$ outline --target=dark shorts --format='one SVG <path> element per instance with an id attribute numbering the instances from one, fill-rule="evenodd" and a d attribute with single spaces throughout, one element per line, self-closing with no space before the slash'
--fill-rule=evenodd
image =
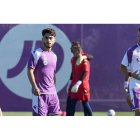
<path id="1" fill-rule="evenodd" d="M 44 116 L 55 115 L 60 114 L 60 109 L 59 100 L 57 94 L 41 94 L 40 96 L 36 96 L 33 94 L 32 102 L 33 116 Z"/>

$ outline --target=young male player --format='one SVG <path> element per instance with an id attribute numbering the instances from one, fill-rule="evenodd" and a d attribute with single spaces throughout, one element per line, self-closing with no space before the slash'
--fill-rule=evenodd
<path id="1" fill-rule="evenodd" d="M 75 49 L 73 51 L 74 56 L 77 58 L 75 66 L 73 68 L 72 72 L 74 72 L 74 81 L 71 89 L 70 102 L 70 107 L 68 112 L 68 116 L 74 116 L 75 111 L 75 107 L 77 102 L 78 101 L 82 102 L 82 104 L 84 108 L 84 112 L 85 112 L 87 116 L 92 116 L 92 110 L 90 106 L 88 100 L 89 102 L 90 96 L 89 81 L 90 65 L 88 60 L 87 59 L 83 59 L 82 55 L 83 51 L 79 42 L 73 42 L 72 46 L 73 45 Z"/>
<path id="2" fill-rule="evenodd" d="M 140 28 L 138 29 L 137 40 L 138 38 L 138 43 L 135 45 L 129 48 L 126 52 L 124 56 L 120 67 L 120 71 L 127 76 L 131 77 L 130 78 L 129 86 L 129 90 L 132 102 L 132 109 L 135 113 L 135 116 L 140 116 L 140 71 L 139 73 L 140 67 Z M 130 68 L 130 70 L 127 69 L 128 65 Z"/>
<path id="3" fill-rule="evenodd" d="M 75 51 L 77 48 L 78 47 L 74 45 L 75 43 L 76 42 L 72 42 L 71 51 L 73 54 L 74 55 L 71 60 L 72 68 L 71 76 L 69 82 L 68 82 L 66 90 L 68 94 L 67 102 L 66 107 L 66 112 L 67 116 L 69 116 L 70 102 L 71 96 L 70 98 L 71 94 L 71 89 L 74 84 L 74 80 L 75 76 L 74 77 L 75 71 L 75 67 L 77 58 L 73 52 L 75 52 Z M 93 58 L 93 56 L 91 55 L 85 54 L 87 53 L 82 53 L 83 60 L 84 59 L 92 60 Z M 88 114 L 85 109 L 84 107 L 84 115 L 87 116 L 88 116 Z"/>
<path id="4" fill-rule="evenodd" d="M 59 101 L 56 91 L 55 84 L 56 81 L 55 74 L 56 67 L 57 57 L 51 50 L 56 40 L 55 38 L 56 34 L 56 32 L 55 30 L 51 28 L 47 28 L 42 31 L 42 33 L 43 39 L 42 37 L 43 46 L 37 49 L 31 53 L 28 63 L 28 77 L 30 82 L 32 86 L 32 90 L 33 96 L 32 100 L 33 116 L 54 116 L 60 114 L 60 110 Z"/>

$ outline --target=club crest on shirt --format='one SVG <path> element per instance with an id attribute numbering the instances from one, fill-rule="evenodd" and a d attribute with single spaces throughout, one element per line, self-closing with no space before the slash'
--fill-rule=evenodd
<path id="1" fill-rule="evenodd" d="M 44 60 L 43 63 L 45 65 L 47 65 L 48 61 L 47 63 L 47 60 Z"/>
<path id="2" fill-rule="evenodd" d="M 43 53 L 42 56 L 46 56 L 47 55 Z"/>

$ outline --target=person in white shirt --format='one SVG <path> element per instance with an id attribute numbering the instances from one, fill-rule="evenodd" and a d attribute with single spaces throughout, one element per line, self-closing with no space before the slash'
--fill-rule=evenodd
<path id="1" fill-rule="evenodd" d="M 138 38 L 138 43 L 135 45 L 129 48 L 126 52 L 121 63 L 120 70 L 124 75 L 125 73 L 125 75 L 130 77 L 129 86 L 129 90 L 131 98 L 132 104 L 132 109 L 135 113 L 135 116 L 140 116 L 140 28 L 138 29 L 137 40 Z M 131 69 L 127 69 L 128 66 Z"/>

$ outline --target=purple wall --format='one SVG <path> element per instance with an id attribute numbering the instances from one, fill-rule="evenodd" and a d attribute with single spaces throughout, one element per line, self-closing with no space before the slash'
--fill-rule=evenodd
<path id="1" fill-rule="evenodd" d="M 70 24 L 62 24 L 44 25 L 40 24 L 36 25 L 32 24 L 29 25 L 25 24 L 18 25 L 6 24 L 0 24 L 0 104 L 3 111 L 31 111 L 31 87 L 29 82 L 27 78 L 26 69 L 28 58 L 31 51 L 38 47 L 42 45 L 41 38 L 42 38 L 41 33 L 42 29 L 49 27 L 54 27 L 58 33 L 57 40 L 58 42 L 54 45 L 53 50 L 58 56 L 57 71 L 57 85 L 59 100 L 60 98 L 61 109 L 65 111 L 66 100 L 67 96 L 66 91 L 66 85 L 68 81 L 70 74 L 70 58 L 73 56 L 70 52 L 70 42 L 75 41 L 80 41 L 83 47 L 84 52 L 93 55 L 94 59 L 90 62 L 91 66 L 90 81 L 91 99 L 90 103 L 92 107 L 93 111 L 106 111 L 111 108 L 117 111 L 130 111 L 130 110 L 125 100 L 126 94 L 123 89 L 124 76 L 119 70 L 120 64 L 124 55 L 126 50 L 133 45 L 137 44 L 137 31 L 140 25 L 136 24 Z M 77 111 L 83 111 L 82 106 L 79 102 L 76 107 Z M 64 73 L 63 75 L 60 73 Z"/>

